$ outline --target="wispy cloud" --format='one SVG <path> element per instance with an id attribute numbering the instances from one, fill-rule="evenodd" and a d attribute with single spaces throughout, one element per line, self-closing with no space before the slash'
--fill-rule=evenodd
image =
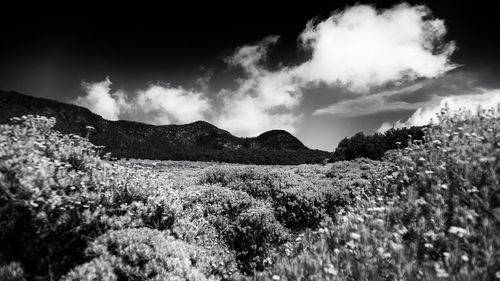
<path id="1" fill-rule="evenodd" d="M 490 89 L 476 88 L 474 93 L 465 95 L 451 96 L 443 98 L 437 103 L 433 103 L 427 106 L 419 108 L 405 121 L 399 120 L 395 122 L 384 122 L 377 131 L 382 132 L 389 130 L 391 128 L 398 128 L 416 126 L 421 126 L 429 124 L 433 121 L 437 121 L 437 115 L 440 114 L 443 108 L 447 108 L 451 112 L 455 112 L 459 110 L 463 110 L 468 111 L 475 115 L 478 111 L 484 109 L 489 109 L 493 107 L 497 107 L 500 102 L 500 90 L 496 89 Z"/>
<path id="2" fill-rule="evenodd" d="M 393 99 L 397 96 L 409 92 L 413 93 L 418 90 L 422 89 L 427 83 L 426 81 L 399 88 L 380 92 L 374 94 L 358 96 L 352 99 L 344 100 L 326 107 L 317 109 L 312 113 L 315 115 L 323 115 L 327 114 L 342 117 L 353 117 L 389 112 L 407 110 L 414 110 L 427 104 L 430 102 L 426 100 L 421 102 L 408 102 L 408 101 Z"/>
<path id="3" fill-rule="evenodd" d="M 226 60 L 230 66 L 242 68 L 246 76 L 238 81 L 238 88 L 233 90 L 224 90 L 219 93 L 218 97 L 222 99 L 222 109 L 219 115 L 214 118 L 216 124 L 238 135 L 249 136 L 258 134 L 271 129 L 284 129 L 293 132 L 300 117 L 291 111 L 301 102 L 302 94 L 299 86 L 295 81 L 288 68 L 273 72 L 264 68 L 263 63 L 266 58 L 268 48 L 278 40 L 278 36 L 270 36 L 255 45 L 242 46 L 230 57 Z"/>

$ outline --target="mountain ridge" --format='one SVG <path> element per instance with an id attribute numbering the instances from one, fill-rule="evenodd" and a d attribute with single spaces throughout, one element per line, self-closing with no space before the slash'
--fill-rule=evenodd
<path id="1" fill-rule="evenodd" d="M 55 129 L 65 133 L 73 133 L 83 136 L 87 134 L 86 126 L 91 126 L 96 129 L 90 135 L 89 139 L 93 144 L 105 146 L 105 151 L 119 158 L 134 158 L 168 160 L 184 160 L 217 161 L 239 163 L 270 164 L 296 164 L 320 162 L 329 157 L 329 153 L 324 151 L 310 149 L 294 136 L 285 130 L 271 130 L 254 137 L 244 138 L 235 136 L 230 133 L 206 121 L 201 120 L 186 124 L 153 125 L 139 122 L 122 120 L 112 121 L 105 119 L 86 108 L 45 98 L 29 96 L 13 91 L 6 91 L 0 90 L 0 123 L 8 123 L 10 118 L 23 115 L 43 115 L 57 118 Z"/>

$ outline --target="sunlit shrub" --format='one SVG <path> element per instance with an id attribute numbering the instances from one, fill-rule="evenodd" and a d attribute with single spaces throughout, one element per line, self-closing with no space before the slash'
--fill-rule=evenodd
<path id="1" fill-rule="evenodd" d="M 85 278 L 91 274 L 97 277 L 89 280 L 102 280 L 98 278 L 122 280 L 205 280 L 210 279 L 212 258 L 202 249 L 174 238 L 160 231 L 147 228 L 127 229 L 108 232 L 91 243 L 87 251 L 88 256 L 95 256 L 95 259 L 86 264 L 78 267 L 68 274 L 67 280 L 81 280 L 76 276 L 81 276 Z"/>
<path id="2" fill-rule="evenodd" d="M 284 243 L 288 237 L 288 232 L 276 219 L 273 212 L 268 203 L 253 198 L 243 191 L 237 191 L 215 187 L 209 187 L 204 190 L 200 196 L 195 200 L 206 207 L 204 211 L 207 220 L 217 228 L 222 238 L 232 250 L 234 250 L 242 271 L 246 273 L 252 272 L 255 269 L 262 269 L 265 258 L 278 246 Z"/>
<path id="3" fill-rule="evenodd" d="M 97 257 L 86 263 L 78 266 L 70 271 L 67 275 L 62 278 L 63 281 L 117 281 L 119 277 L 115 274 L 112 262 L 109 261 L 113 258 L 108 259 L 101 257 Z"/>
<path id="4" fill-rule="evenodd" d="M 61 134 L 50 129 L 56 124 L 54 119 L 28 116 L 21 118 L 13 118 L 14 125 L 0 125 L 0 207 L 0 251 L 6 258 L 20 261 L 29 273 L 40 275 L 50 274 L 59 275 L 81 257 L 79 253 L 85 246 L 85 235 L 92 235 L 97 230 L 92 227 L 84 210 L 89 210 L 91 203 L 79 190 L 92 176 L 90 170 L 102 164 L 92 144 L 77 136 Z"/>
<path id="5" fill-rule="evenodd" d="M 290 188 L 277 191 L 272 199 L 277 218 L 282 223 L 289 228 L 294 229 L 302 229 L 308 227 L 314 227 L 319 224 L 325 215 L 324 202 L 325 197 L 321 197 L 321 194 L 314 190 L 297 186 L 296 188 Z"/>
<path id="6" fill-rule="evenodd" d="M 315 189 L 311 188 L 312 183 L 298 174 L 284 169 L 273 169 L 253 166 L 241 167 L 222 166 L 210 168 L 205 171 L 201 178 L 201 183 L 218 184 L 225 188 L 245 193 L 256 199 L 268 202 L 272 208 L 279 222 L 289 228 L 301 228 L 313 226 L 320 222 L 323 217 L 322 201 L 318 195 Z"/>
<path id="7" fill-rule="evenodd" d="M 390 173 L 394 167 L 387 163 L 364 159 L 360 159 L 353 162 L 340 162 L 334 163 L 330 170 L 315 170 L 307 169 L 304 165 L 294 170 L 283 168 L 274 168 L 251 166 L 220 166 L 207 168 L 199 179 L 202 184 L 219 184 L 223 187 L 234 190 L 243 191 L 255 198 L 269 202 L 272 206 L 278 221 L 288 228 L 296 230 L 310 227 L 315 228 L 327 216 L 335 216 L 338 210 L 356 201 L 360 195 L 370 191 L 371 182 L 380 176 Z"/>
<path id="8" fill-rule="evenodd" d="M 12 263 L 1 265 L 0 266 L 0 280 L 5 281 L 25 281 L 24 271 L 20 264 L 16 262 L 10 262 Z"/>
<path id="9" fill-rule="evenodd" d="M 164 180 L 157 178 L 147 170 L 126 168 L 110 164 L 99 157 L 99 148 L 94 146 L 85 139 L 72 135 L 64 135 L 52 129 L 56 120 L 43 117 L 26 116 L 22 118 L 13 118 L 13 124 L 0 126 L 0 252 L 7 261 L 14 260 L 19 261 L 25 269 L 27 276 L 38 276 L 37 278 L 57 278 L 84 259 L 83 252 L 89 241 L 110 229 L 119 229 L 125 227 L 149 227 L 163 230 L 171 227 L 180 209 L 174 192 L 161 188 Z"/>

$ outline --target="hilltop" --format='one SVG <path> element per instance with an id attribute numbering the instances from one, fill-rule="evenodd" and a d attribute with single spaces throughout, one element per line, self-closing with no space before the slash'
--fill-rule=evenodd
<path id="1" fill-rule="evenodd" d="M 111 152 L 112 157 L 167 160 L 217 161 L 235 163 L 272 164 L 296 164 L 320 162 L 329 157 L 329 152 L 309 149 L 299 140 L 291 134 L 283 130 L 271 130 L 256 137 L 248 138 L 238 137 L 205 121 L 197 121 L 192 123 L 180 125 L 165 125 L 159 126 L 137 122 L 120 120 L 116 121 L 109 121 L 83 107 L 43 98 L 34 97 L 11 91 L 0 91 L 0 123 L 8 123 L 10 118 L 25 115 L 41 115 L 49 117 L 55 117 L 57 121 L 55 129 L 63 133 L 71 133 L 86 137 L 88 131 L 85 126 L 91 126 L 96 129 L 90 133 L 89 139 L 93 144 L 105 147 L 104 152 Z"/>

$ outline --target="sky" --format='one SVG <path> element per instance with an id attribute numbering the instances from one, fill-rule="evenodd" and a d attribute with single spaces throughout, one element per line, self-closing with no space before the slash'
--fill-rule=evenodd
<path id="1" fill-rule="evenodd" d="M 452 109 L 464 108 L 472 110 L 494 106 L 500 102 L 500 40 L 498 34 L 500 27 L 493 1 L 377 1 L 311 1 L 299 4 L 275 1 L 230 4 L 219 2 L 206 6 L 187 1 L 182 5 L 157 5 L 146 2 L 132 5 L 83 2 L 79 5 L 41 4 L 5 5 L 0 22 L 0 88 L 84 106 L 108 120 L 133 120 L 157 125 L 190 123 L 199 120 L 205 120 L 238 136 L 251 137 L 272 129 L 284 129 L 295 135 L 308 147 L 333 151 L 339 141 L 361 131 L 369 134 L 403 126 L 426 125 L 444 105 Z"/>

